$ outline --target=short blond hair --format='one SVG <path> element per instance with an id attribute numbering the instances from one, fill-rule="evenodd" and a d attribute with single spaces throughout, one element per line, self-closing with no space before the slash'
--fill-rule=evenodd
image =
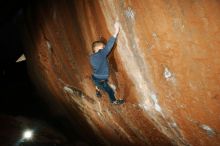
<path id="1" fill-rule="evenodd" d="M 100 41 L 96 41 L 92 43 L 92 50 L 94 54 L 95 52 L 95 48 L 100 45 L 105 45 L 105 43 L 103 41 L 99 40 Z"/>

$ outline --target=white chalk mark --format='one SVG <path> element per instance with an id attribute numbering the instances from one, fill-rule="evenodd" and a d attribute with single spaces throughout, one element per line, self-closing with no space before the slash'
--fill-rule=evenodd
<path id="1" fill-rule="evenodd" d="M 167 80 L 168 79 L 172 77 L 172 74 L 167 67 L 165 67 L 164 72 L 164 76 Z"/>
<path id="2" fill-rule="evenodd" d="M 159 104 L 157 102 L 155 105 L 156 112 L 157 111 L 161 113 L 162 111 L 162 110 Z"/>
<path id="3" fill-rule="evenodd" d="M 202 124 L 200 127 L 205 131 L 206 131 L 207 134 L 211 137 L 217 134 L 215 132 L 211 127 L 207 126 L 209 125 Z"/>
<path id="4" fill-rule="evenodd" d="M 64 92 L 71 94 L 73 94 L 73 90 L 70 88 L 66 86 L 64 86 L 63 90 L 64 88 Z"/>
<path id="5" fill-rule="evenodd" d="M 53 48 L 52 47 L 49 41 L 46 41 L 47 47 L 49 49 Z"/>
<path id="6" fill-rule="evenodd" d="M 158 102 L 158 98 L 156 94 L 155 93 L 151 93 L 151 95 L 150 96 L 154 103 L 154 106 L 155 110 L 161 113 L 162 113 L 162 110 Z"/>
<path id="7" fill-rule="evenodd" d="M 176 128 L 178 127 L 176 123 L 174 121 L 172 124 L 171 122 L 171 127 Z"/>
<path id="8" fill-rule="evenodd" d="M 131 7 L 128 7 L 126 11 L 125 9 L 125 14 L 127 18 L 129 18 L 133 20 L 135 17 L 135 13 L 132 9 Z"/>
<path id="9" fill-rule="evenodd" d="M 157 103 L 158 102 L 157 97 L 155 93 L 153 93 L 150 95 L 152 99 L 154 102 L 155 103 Z"/>

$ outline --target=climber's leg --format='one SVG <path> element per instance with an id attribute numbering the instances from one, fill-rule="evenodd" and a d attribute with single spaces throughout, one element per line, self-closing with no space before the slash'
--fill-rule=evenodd
<path id="1" fill-rule="evenodd" d="M 98 79 L 93 76 L 92 75 L 92 80 L 96 87 L 96 95 L 97 97 L 101 97 L 102 96 L 100 92 L 100 89 L 102 89 L 101 85 Z"/>
<path id="2" fill-rule="evenodd" d="M 115 101 L 116 101 L 116 100 L 113 89 L 110 87 L 107 80 L 105 80 L 102 84 L 102 86 L 105 92 L 106 91 L 108 94 L 109 98 L 112 103 Z"/>
<path id="3" fill-rule="evenodd" d="M 114 95 L 114 91 L 112 89 L 108 84 L 107 82 L 109 81 L 105 80 L 102 80 L 98 79 L 93 76 L 92 77 L 93 82 L 96 86 L 96 87 L 108 93 L 109 98 L 111 102 L 115 101 L 116 100 Z"/>
<path id="4" fill-rule="evenodd" d="M 115 97 L 115 94 L 112 88 L 109 86 L 108 81 L 109 80 L 101 80 L 94 77 L 92 77 L 93 81 L 96 86 L 97 87 L 102 90 L 103 90 L 108 93 L 109 98 L 111 102 L 112 103 L 117 105 L 125 103 L 124 102 L 124 100 L 122 99 L 117 100 Z"/>

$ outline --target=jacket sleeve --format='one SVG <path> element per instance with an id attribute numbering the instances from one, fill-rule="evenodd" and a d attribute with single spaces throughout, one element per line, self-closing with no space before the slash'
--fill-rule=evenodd
<path id="1" fill-rule="evenodd" d="M 105 56 L 107 56 L 110 52 L 111 51 L 114 44 L 116 40 L 116 38 L 112 36 L 108 41 L 104 48 L 104 49 L 101 50 L 101 53 Z"/>

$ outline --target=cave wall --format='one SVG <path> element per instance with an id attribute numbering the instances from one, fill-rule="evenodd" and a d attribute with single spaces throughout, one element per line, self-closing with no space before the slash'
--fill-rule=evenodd
<path id="1" fill-rule="evenodd" d="M 92 140 L 96 139 L 98 144 L 109 145 L 191 145 L 215 146 L 220 145 L 219 133 L 220 129 L 220 75 L 220 29 L 220 1 L 216 0 L 136 0 L 47 0 L 43 1 L 34 1 L 25 12 L 25 33 L 26 53 L 29 70 L 32 79 L 46 98 L 58 104 L 53 110 L 58 111 L 60 106 L 65 110 L 66 114 L 74 125 L 78 124 L 79 133 L 88 137 Z M 109 57 L 111 70 L 110 82 L 116 86 L 117 96 L 125 98 L 126 104 L 119 106 L 111 105 L 106 95 L 101 100 L 95 96 L 95 89 L 90 78 L 91 70 L 89 63 L 89 56 L 91 52 L 91 43 L 101 37 L 108 39 L 114 30 L 113 25 L 116 19 L 121 23 L 121 28 L 116 45 Z"/>

